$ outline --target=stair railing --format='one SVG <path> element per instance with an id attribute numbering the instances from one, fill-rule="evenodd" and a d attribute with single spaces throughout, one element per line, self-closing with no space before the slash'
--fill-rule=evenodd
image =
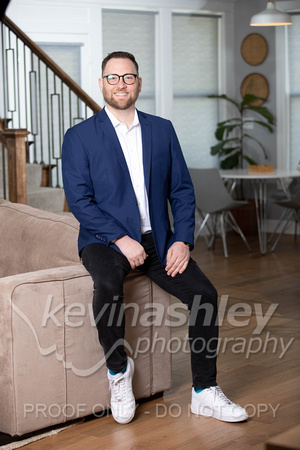
<path id="1" fill-rule="evenodd" d="M 0 95 L 0 115 L 4 120 L 7 128 L 28 130 L 29 134 L 26 138 L 26 162 L 41 164 L 49 170 L 49 186 L 62 187 L 61 162 L 61 151 L 63 136 L 68 128 L 84 120 L 101 110 L 100 106 L 82 90 L 80 86 L 75 82 L 38 46 L 11 21 L 8 17 L 4 16 L 1 21 L 0 38 L 1 51 L 2 55 L 0 62 L 0 80 L 3 86 Z M 2 147 L 2 160 L 0 164 L 4 169 L 6 165 L 4 149 Z"/>

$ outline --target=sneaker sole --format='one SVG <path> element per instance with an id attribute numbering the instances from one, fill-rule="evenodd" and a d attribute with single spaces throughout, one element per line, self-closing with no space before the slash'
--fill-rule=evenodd
<path id="1" fill-rule="evenodd" d="M 246 421 L 248 419 L 248 415 L 242 415 L 238 417 L 220 417 L 215 411 L 211 410 L 211 414 L 208 414 L 203 411 L 201 407 L 200 410 L 197 410 L 192 407 L 191 408 L 191 412 L 196 415 L 201 416 L 203 416 L 209 418 L 211 417 L 224 422 L 229 422 L 233 423 Z"/>
<path id="2" fill-rule="evenodd" d="M 135 411 L 136 407 L 135 405 L 134 411 L 130 417 L 123 420 L 119 419 L 121 418 L 116 418 L 113 413 L 112 411 L 112 415 L 115 421 L 116 422 L 120 424 L 126 424 L 130 423 L 133 419 L 135 415 Z"/>

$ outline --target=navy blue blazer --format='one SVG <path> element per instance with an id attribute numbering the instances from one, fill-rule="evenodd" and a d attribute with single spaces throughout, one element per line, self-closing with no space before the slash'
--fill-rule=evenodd
<path id="1" fill-rule="evenodd" d="M 113 246 L 116 250 L 121 251 L 111 241 L 126 235 L 141 243 L 141 224 L 138 206 L 125 158 L 114 128 L 104 109 L 92 117 L 69 129 L 65 135 L 62 150 L 62 167 L 64 188 L 68 206 L 80 224 L 78 243 L 79 252 L 89 243 L 100 243 Z M 145 183 L 148 195 L 151 225 L 156 249 L 161 260 L 165 265 L 168 248 L 176 241 L 185 241 L 193 246 L 194 238 L 195 197 L 192 182 L 178 140 L 171 122 L 165 119 L 138 111 L 139 120 L 141 126 Z M 168 199 L 170 203 L 173 216 L 173 231 L 171 231 L 168 210 Z"/>

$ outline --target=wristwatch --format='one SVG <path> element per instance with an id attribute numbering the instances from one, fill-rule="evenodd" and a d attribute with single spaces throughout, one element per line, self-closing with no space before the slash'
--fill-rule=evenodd
<path id="1" fill-rule="evenodd" d="M 190 243 L 186 242 L 183 243 L 188 246 L 190 251 L 192 250 L 192 245 Z"/>

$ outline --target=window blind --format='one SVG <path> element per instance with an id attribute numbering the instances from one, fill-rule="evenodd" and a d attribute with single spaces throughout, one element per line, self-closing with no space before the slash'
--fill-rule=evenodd
<path id="1" fill-rule="evenodd" d="M 293 15 L 293 25 L 288 27 L 287 33 L 288 31 L 289 71 L 290 99 L 290 144 L 289 165 L 290 169 L 295 169 L 300 159 L 300 153 L 299 149 L 300 135 L 299 121 L 300 115 L 300 45 L 300 15 Z"/>
<path id="2" fill-rule="evenodd" d="M 173 14 L 173 78 L 174 100 L 174 115 L 173 120 L 187 163 L 189 167 L 214 167 L 218 165 L 218 159 L 210 155 L 210 147 L 214 142 L 214 134 L 218 118 L 218 106 L 216 100 L 207 98 L 209 94 L 218 94 L 218 25 L 219 17 L 179 14 Z"/>
<path id="3" fill-rule="evenodd" d="M 139 65 L 139 73 L 143 80 L 142 91 L 136 104 L 138 109 L 151 114 L 155 114 L 155 13 L 134 11 L 123 11 L 103 10 L 103 57 L 114 51 L 125 51 L 133 53 Z"/>

